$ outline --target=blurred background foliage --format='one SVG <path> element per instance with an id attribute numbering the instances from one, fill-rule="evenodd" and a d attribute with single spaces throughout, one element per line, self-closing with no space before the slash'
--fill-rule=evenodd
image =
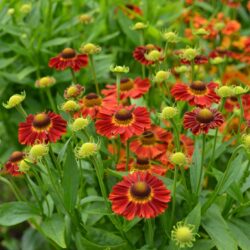
<path id="1" fill-rule="evenodd" d="M 27 95 L 24 106 L 28 114 L 50 109 L 46 96 L 43 90 L 35 88 L 34 82 L 41 77 L 49 75 L 56 78 L 57 84 L 52 87 L 52 94 L 58 104 L 62 103 L 63 90 L 71 84 L 71 78 L 70 71 L 57 72 L 48 67 L 49 58 L 56 56 L 64 47 L 71 47 L 78 50 L 82 43 L 92 42 L 102 47 L 102 52 L 94 57 L 98 81 L 102 86 L 113 81 L 112 76 L 108 71 L 111 64 L 125 65 L 131 68 L 129 76 L 136 76 L 136 72 L 140 72 L 140 65 L 133 60 L 132 53 L 133 49 L 139 45 L 139 35 L 130 28 L 138 20 L 149 24 L 149 28 L 145 32 L 145 42 L 162 46 L 161 31 L 166 30 L 177 30 L 180 36 L 184 35 L 185 23 L 180 18 L 187 8 L 196 8 L 203 11 L 204 15 L 210 18 L 220 11 L 228 14 L 233 11 L 238 11 L 238 18 L 243 28 L 241 29 L 242 35 L 250 35 L 250 20 L 249 13 L 242 7 L 235 10 L 215 1 L 196 2 L 192 5 L 187 7 L 183 1 L 161 0 L 125 1 L 113 0 L 36 0 L 32 1 L 10 0 L 1 0 L 0 5 L 0 103 L 6 102 L 11 95 L 25 90 Z M 21 249 L 30 250 L 41 249 L 45 250 L 50 248 L 41 235 L 27 225 L 23 224 L 7 232 L 5 228 L 0 228 L 0 239 L 3 249 Z M 4 163 L 12 151 L 21 149 L 17 139 L 17 127 L 22 118 L 17 111 L 4 109 L 1 104 L 0 109 L 0 164 Z M 87 93 L 94 90 L 94 83 L 88 67 L 77 73 L 77 78 L 80 84 L 84 85 Z M 119 9 L 125 4 L 132 4 L 139 5 L 143 12 L 143 16 L 137 16 L 132 20 Z M 0 202 L 14 199 L 7 190 L 7 186 L 1 185 L 1 193 Z M 23 8 L 23 4 L 28 4 L 31 10 Z M 190 41 L 183 39 L 184 43 L 188 45 Z M 212 8 L 215 2 L 217 9 Z M 11 15 L 10 8 L 14 11 Z M 21 241 L 15 240 L 21 238 Z"/>

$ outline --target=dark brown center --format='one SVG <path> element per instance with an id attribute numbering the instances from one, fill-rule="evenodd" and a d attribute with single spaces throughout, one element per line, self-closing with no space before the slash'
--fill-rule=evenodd
<path id="1" fill-rule="evenodd" d="M 97 94 L 93 93 L 89 93 L 89 94 L 85 96 L 85 104 L 87 107 L 100 106 L 102 102 L 102 100 Z"/>
<path id="2" fill-rule="evenodd" d="M 125 109 L 121 109 L 115 113 L 115 119 L 118 121 L 122 121 L 122 122 L 126 121 L 130 121 L 133 118 L 132 113 L 131 111 Z"/>
<path id="3" fill-rule="evenodd" d="M 149 131 L 145 131 L 141 136 L 141 141 L 143 145 L 151 145 L 155 143 L 156 139 L 153 132 Z"/>
<path id="4" fill-rule="evenodd" d="M 9 158 L 9 161 L 12 162 L 16 162 L 21 161 L 24 157 L 25 153 L 24 153 L 20 151 L 16 151 L 14 152 L 13 152 Z"/>
<path id="5" fill-rule="evenodd" d="M 151 189 L 149 185 L 144 181 L 138 181 L 132 185 L 130 189 L 130 193 L 132 197 L 136 199 L 143 200 L 149 198 L 151 193 Z"/>
<path id="6" fill-rule="evenodd" d="M 148 159 L 147 158 L 141 159 L 143 158 L 137 158 L 136 163 L 134 166 L 135 169 L 138 170 L 146 170 L 150 169 L 150 164 Z"/>
<path id="7" fill-rule="evenodd" d="M 214 117 L 213 112 L 206 108 L 202 109 L 201 109 L 197 115 L 197 118 L 196 118 L 198 122 L 203 123 L 209 123 L 213 121 L 214 119 Z"/>
<path id="8" fill-rule="evenodd" d="M 45 113 L 40 113 L 36 115 L 35 114 L 33 121 L 33 123 L 32 123 L 34 127 L 40 129 L 45 128 L 50 125 L 51 120 L 49 116 Z"/>
<path id="9" fill-rule="evenodd" d="M 123 78 L 125 79 L 122 79 L 120 83 L 121 83 L 120 87 L 121 91 L 127 91 L 133 88 L 134 84 L 133 80 L 128 78 Z"/>
<path id="10" fill-rule="evenodd" d="M 196 81 L 192 83 L 191 82 L 190 88 L 193 93 L 199 95 L 201 95 L 205 93 L 207 89 L 206 84 L 200 81 Z"/>
<path id="11" fill-rule="evenodd" d="M 65 48 L 61 53 L 61 57 L 65 59 L 70 59 L 75 57 L 76 55 L 76 53 L 74 49 L 70 48 Z"/>
<path id="12" fill-rule="evenodd" d="M 231 102 L 236 103 L 238 103 L 238 98 L 235 96 L 233 96 L 229 98 Z"/>

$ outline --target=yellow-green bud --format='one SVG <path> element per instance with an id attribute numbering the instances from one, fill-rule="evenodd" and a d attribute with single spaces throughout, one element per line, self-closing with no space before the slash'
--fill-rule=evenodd
<path id="1" fill-rule="evenodd" d="M 7 14 L 11 16 L 12 15 L 15 13 L 15 9 L 13 8 L 9 8 L 7 12 Z"/>
<path id="2" fill-rule="evenodd" d="M 148 25 L 143 23 L 144 22 L 137 22 L 133 27 L 132 25 L 132 29 L 135 30 L 140 30 L 144 29 L 148 27 Z"/>
<path id="3" fill-rule="evenodd" d="M 37 145 L 33 145 L 29 152 L 30 157 L 35 160 L 36 160 L 48 154 L 48 145 L 44 144 L 35 144 Z"/>
<path id="4" fill-rule="evenodd" d="M 177 153 L 173 153 L 170 157 L 170 161 L 174 164 L 179 166 L 183 166 L 187 164 L 187 160 L 185 154 L 181 152 L 175 152 Z"/>
<path id="5" fill-rule="evenodd" d="M 242 137 L 242 142 L 247 151 L 249 151 L 250 153 L 250 134 L 244 134 Z"/>
<path id="6" fill-rule="evenodd" d="M 209 35 L 209 31 L 208 31 L 203 28 L 200 28 L 194 31 L 193 32 L 194 35 L 199 36 Z"/>
<path id="7" fill-rule="evenodd" d="M 249 90 L 249 88 L 247 87 L 244 88 L 240 86 L 235 86 L 233 89 L 234 96 L 235 95 L 239 95 L 246 94 Z"/>
<path id="8" fill-rule="evenodd" d="M 147 54 L 144 55 L 147 60 L 152 61 L 157 61 L 162 57 L 162 53 L 160 51 L 156 50 L 153 50 L 151 51 Z"/>
<path id="9" fill-rule="evenodd" d="M 239 118 L 241 114 L 241 110 L 238 108 L 234 108 L 233 111 L 234 115 L 238 116 Z"/>
<path id="10" fill-rule="evenodd" d="M 174 107 L 167 106 L 166 108 L 165 106 L 160 114 L 160 118 L 164 120 L 168 120 L 174 118 L 178 113 L 178 109 Z"/>
<path id="11" fill-rule="evenodd" d="M 33 163 L 31 159 L 28 158 L 24 158 L 23 161 L 22 159 L 18 165 L 19 165 L 19 171 L 25 173 L 29 171 L 30 167 L 31 167 L 29 163 Z"/>
<path id="12" fill-rule="evenodd" d="M 194 59 L 198 54 L 198 53 L 197 49 L 191 48 L 186 48 L 188 49 L 184 49 L 182 54 L 180 54 L 180 57 L 186 60 L 190 61 L 194 60 Z"/>
<path id="13" fill-rule="evenodd" d="M 22 94 L 15 94 L 10 97 L 7 103 L 3 103 L 2 105 L 7 109 L 10 109 L 17 106 L 17 105 L 21 104 L 21 102 L 26 98 L 26 94 L 23 90 L 23 92 L 20 93 Z"/>
<path id="14" fill-rule="evenodd" d="M 193 242 L 195 242 L 195 236 L 198 235 L 198 234 L 194 232 L 195 226 L 190 224 L 187 224 L 183 222 L 178 222 L 171 232 L 171 238 L 179 248 L 184 248 L 189 247 L 189 248 L 193 247 Z"/>
<path id="15" fill-rule="evenodd" d="M 170 72 L 168 71 L 163 71 L 161 70 L 157 72 L 154 78 L 154 81 L 158 83 L 160 83 L 168 79 L 170 75 Z"/>
<path id="16" fill-rule="evenodd" d="M 230 86 L 223 86 L 221 87 L 217 90 L 217 94 L 221 97 L 223 98 L 230 97 L 233 95 L 233 88 Z"/>
<path id="17" fill-rule="evenodd" d="M 61 105 L 61 109 L 66 112 L 73 112 L 79 110 L 80 108 L 79 104 L 73 100 L 69 100 L 67 101 Z"/>
<path id="18" fill-rule="evenodd" d="M 186 65 L 182 65 L 182 66 L 175 67 L 174 69 L 176 73 L 184 73 L 188 71 L 188 67 Z"/>
<path id="19" fill-rule="evenodd" d="M 79 22 L 83 24 L 88 24 L 92 22 L 93 22 L 93 17 L 91 15 L 87 14 L 83 14 L 79 16 Z"/>
<path id="20" fill-rule="evenodd" d="M 98 46 L 92 43 L 88 43 L 86 44 L 81 46 L 80 50 L 82 53 L 89 54 L 96 54 L 100 52 L 101 51 L 101 47 Z"/>
<path id="21" fill-rule="evenodd" d="M 71 125 L 71 129 L 74 131 L 77 131 L 82 130 L 86 128 L 90 122 L 91 121 L 87 118 L 85 118 L 79 117 L 81 118 L 76 118 Z"/>
<path id="22" fill-rule="evenodd" d="M 110 71 L 116 73 L 128 73 L 129 71 L 129 67 L 123 66 L 117 66 L 111 65 L 110 67 Z"/>
<path id="23" fill-rule="evenodd" d="M 35 82 L 35 87 L 42 88 L 50 87 L 54 85 L 56 83 L 56 79 L 54 77 L 46 76 L 47 77 L 43 77 L 39 79 Z"/>
<path id="24" fill-rule="evenodd" d="M 215 65 L 223 63 L 225 60 L 224 58 L 220 57 L 216 57 L 212 59 L 210 59 L 211 64 L 214 64 Z"/>
<path id="25" fill-rule="evenodd" d="M 95 143 L 91 142 L 87 142 L 87 143 L 82 144 L 82 146 L 76 148 L 75 150 L 75 154 L 77 158 L 85 158 L 95 155 L 99 149 L 99 145 Z"/>
<path id="26" fill-rule="evenodd" d="M 219 31 L 223 29 L 225 26 L 226 25 L 222 22 L 217 22 L 217 24 L 216 22 L 214 26 L 215 30 Z"/>
<path id="27" fill-rule="evenodd" d="M 180 40 L 179 39 L 178 35 L 174 32 L 166 32 L 162 34 L 164 40 L 168 42 L 169 43 L 176 43 Z"/>
<path id="28" fill-rule="evenodd" d="M 30 3 L 28 4 L 23 4 L 20 8 L 20 12 L 24 14 L 26 14 L 30 13 L 32 9 L 32 5 Z"/>

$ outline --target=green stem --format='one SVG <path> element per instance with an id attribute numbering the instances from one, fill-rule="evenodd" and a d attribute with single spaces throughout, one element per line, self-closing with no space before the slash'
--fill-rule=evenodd
<path id="1" fill-rule="evenodd" d="M 45 88 L 46 94 L 47 96 L 51 107 L 54 112 L 57 112 L 57 108 L 52 97 L 51 93 L 51 89 L 49 88 Z"/>
<path id="2" fill-rule="evenodd" d="M 204 214 L 207 210 L 213 203 L 220 191 L 222 187 L 225 183 L 227 181 L 229 170 L 230 172 L 232 162 L 240 149 L 244 147 L 241 145 L 236 148 L 231 156 L 231 157 L 228 163 L 225 171 L 223 175 L 219 181 L 212 195 L 205 203 L 202 207 L 202 214 Z"/>
<path id="3" fill-rule="evenodd" d="M 194 60 L 192 60 L 191 63 L 191 83 L 193 83 L 195 78 L 194 76 L 195 74 L 195 67 Z"/>
<path id="4" fill-rule="evenodd" d="M 19 201 L 23 200 L 20 196 L 16 190 L 13 186 L 12 183 L 5 178 L 1 176 L 0 177 L 0 181 L 1 181 L 9 186 L 12 191 L 14 194 L 17 200 Z"/>
<path id="5" fill-rule="evenodd" d="M 90 55 L 89 57 L 90 59 L 91 69 L 95 85 L 97 95 L 100 95 L 99 85 L 98 84 L 96 74 L 94 63 L 93 55 Z"/>
<path id="6" fill-rule="evenodd" d="M 116 78 L 117 92 L 117 102 L 119 105 L 120 101 L 120 80 L 121 76 L 120 73 L 118 73 L 116 74 Z"/>
<path id="7" fill-rule="evenodd" d="M 130 143 L 130 140 L 127 140 L 126 145 L 126 171 L 130 170 L 128 168 L 130 153 L 129 147 Z"/>
<path id="8" fill-rule="evenodd" d="M 242 101 L 242 97 L 240 95 L 238 98 L 238 101 L 240 105 L 240 121 L 239 123 L 237 141 L 241 140 L 240 139 L 241 133 L 240 135 L 241 130 L 242 122 L 243 124 L 244 114 L 244 110 Z"/>
<path id="9" fill-rule="evenodd" d="M 176 189 L 177 183 L 178 171 L 176 166 L 175 165 L 174 176 L 174 180 L 172 194 L 172 208 L 170 220 L 170 228 L 172 228 L 174 217 L 175 210 L 176 200 Z"/>
<path id="10" fill-rule="evenodd" d="M 18 112 L 25 118 L 28 116 L 26 112 L 22 106 L 21 102 L 20 104 L 19 104 L 16 106 L 15 106 Z"/>
<path id="11" fill-rule="evenodd" d="M 71 67 L 70 69 L 72 77 L 72 82 L 75 84 L 77 84 L 77 81 L 76 76 L 74 71 Z"/>
<path id="12" fill-rule="evenodd" d="M 202 137 L 202 154 L 200 168 L 200 172 L 197 188 L 197 192 L 196 190 L 197 198 L 201 189 L 201 187 L 200 187 L 202 183 L 203 169 L 204 162 L 205 152 L 206 136 L 206 134 L 203 134 Z"/>
<path id="13" fill-rule="evenodd" d="M 147 227 L 148 231 L 148 235 L 145 235 L 146 239 L 148 239 L 149 245 L 151 248 L 154 247 L 154 232 L 153 228 L 152 221 L 151 219 L 147 219 L 146 222 Z"/>

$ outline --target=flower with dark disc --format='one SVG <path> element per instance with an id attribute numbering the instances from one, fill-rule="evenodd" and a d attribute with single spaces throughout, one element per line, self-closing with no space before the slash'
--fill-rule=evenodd
<path id="1" fill-rule="evenodd" d="M 196 81 L 188 85 L 181 83 L 179 83 L 175 84 L 171 90 L 171 93 L 175 99 L 175 100 L 179 101 L 188 101 L 190 105 L 193 105 L 201 107 L 207 107 L 211 106 L 212 103 L 217 103 L 220 101 L 220 97 L 215 93 L 215 88 L 217 88 L 218 84 L 211 82 L 207 84 L 203 82 L 199 81 Z"/>
<path id="2" fill-rule="evenodd" d="M 99 112 L 97 116 L 97 120 L 95 126 L 98 133 L 109 138 L 116 137 L 114 136 L 120 135 L 121 140 L 124 142 L 128 139 L 133 136 L 143 134 L 144 130 L 150 128 L 150 120 L 149 113 L 146 108 L 140 107 L 128 106 L 124 107 L 122 105 L 118 106 L 102 107 Z"/>
<path id="3" fill-rule="evenodd" d="M 70 68 L 75 71 L 79 71 L 82 68 L 87 66 L 88 64 L 88 56 L 85 54 L 77 54 L 75 50 L 71 48 L 65 48 L 64 50 L 55 57 L 51 58 L 49 61 L 49 67 L 54 68 L 57 70 L 64 70 L 68 68 Z"/>
<path id="4" fill-rule="evenodd" d="M 8 160 L 5 164 L 5 168 L 7 172 L 13 176 L 18 176 L 22 174 L 22 173 L 19 169 L 19 163 L 24 159 L 25 155 L 25 153 L 20 151 L 14 151 L 11 155 Z"/>
<path id="5" fill-rule="evenodd" d="M 171 197 L 170 192 L 165 186 L 163 182 L 156 177 L 148 173 L 140 172 L 141 171 L 123 177 L 122 181 L 118 183 L 114 186 L 112 191 L 109 196 L 109 198 L 112 204 L 112 210 L 117 214 L 124 216 L 126 219 L 131 220 L 136 217 L 145 218 L 153 218 L 160 214 L 164 212 L 167 207 L 167 203 L 170 202 Z"/>
<path id="6" fill-rule="evenodd" d="M 28 145 L 32 145 L 35 143 L 42 143 L 55 142 L 60 139 L 62 135 L 66 133 L 66 129 L 67 123 L 61 116 L 52 112 L 48 112 L 48 113 L 43 112 L 35 115 L 31 114 L 27 116 L 26 121 L 24 122 L 19 123 L 18 136 L 19 141 L 21 144 Z"/>
<path id="7" fill-rule="evenodd" d="M 184 115 L 184 128 L 186 129 L 190 129 L 192 133 L 196 135 L 202 133 L 208 134 L 209 129 L 213 129 L 218 127 L 222 125 L 224 120 L 222 114 L 215 109 L 205 108 L 202 109 L 198 108 L 190 112 L 186 112 Z"/>

